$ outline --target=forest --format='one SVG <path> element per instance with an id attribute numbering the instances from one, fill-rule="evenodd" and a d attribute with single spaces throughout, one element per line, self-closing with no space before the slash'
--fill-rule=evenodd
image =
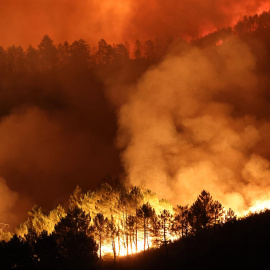
<path id="1" fill-rule="evenodd" d="M 1 260 L 0 269 L 46 269 L 53 266 L 57 269 L 73 269 L 77 268 L 84 269 L 97 263 L 97 260 L 112 258 L 116 262 L 117 258 L 148 250 L 150 248 L 157 248 L 164 246 L 168 256 L 168 245 L 176 240 L 188 238 L 207 228 L 216 228 L 228 222 L 236 222 L 236 216 L 231 209 L 226 210 L 219 201 L 214 201 L 209 192 L 203 190 L 191 207 L 178 205 L 175 210 L 168 201 L 158 198 L 156 194 L 148 190 L 144 190 L 136 186 L 128 189 L 114 181 L 110 184 L 103 182 L 97 190 L 84 193 L 78 186 L 70 196 L 68 205 L 64 207 L 60 205 L 45 215 L 39 206 L 34 206 L 28 214 L 27 220 L 16 228 L 14 235 L 3 231 L 1 235 L 2 240 L 0 248 Z"/>
<path id="2" fill-rule="evenodd" d="M 108 65 L 112 65 L 114 69 L 129 61 L 134 62 L 138 65 L 143 63 L 145 65 L 154 64 L 161 60 L 167 52 L 173 40 L 158 39 L 143 41 L 138 40 L 133 44 L 126 43 L 114 44 L 108 44 L 103 38 L 98 42 L 97 46 L 92 47 L 83 39 L 77 40 L 70 44 L 66 42 L 56 45 L 48 35 L 45 35 L 38 46 L 38 48 L 34 48 L 30 45 L 25 51 L 21 46 L 11 46 L 6 49 L 0 46 L 0 71 L 5 77 L 10 74 L 19 73 L 31 73 L 66 70 L 70 69 L 80 71 L 87 69 L 94 69 L 101 66 Z M 270 12 L 263 11 L 260 15 L 256 14 L 253 16 L 245 16 L 232 28 L 225 28 L 209 34 L 201 38 L 191 41 L 192 44 L 201 45 L 209 44 L 212 41 L 213 46 L 221 38 L 226 39 L 232 34 L 240 37 L 250 33 L 256 32 L 260 34 L 265 30 L 269 30 L 270 24 Z"/>
<path id="3" fill-rule="evenodd" d="M 49 211 L 35 205 L 29 212 L 26 220 L 10 232 L 5 229 L 1 230 L 0 255 L 0 269 L 86 269 L 100 267 L 102 261 L 109 261 L 111 265 L 119 263 L 121 268 L 121 257 L 129 257 L 133 254 L 150 254 L 151 250 L 164 250 L 164 258 L 170 257 L 175 244 L 190 255 L 192 248 L 196 249 L 196 244 L 211 239 L 216 243 L 209 247 L 209 257 L 214 247 L 221 247 L 225 238 L 241 232 L 242 223 L 245 229 L 258 221 L 256 215 L 239 221 L 233 209 L 226 209 L 205 190 L 201 191 L 193 204 L 172 206 L 169 201 L 160 198 L 151 190 L 137 186 L 127 186 L 108 178 L 96 187 L 84 193 L 85 186 L 76 188 L 70 196 L 68 202 L 60 204 Z M 108 105 L 105 90 L 107 84 L 113 85 L 135 83 L 147 69 L 159 63 L 173 48 L 173 41 L 160 39 L 143 41 L 136 40 L 135 44 L 109 44 L 102 38 L 96 47 L 91 47 L 83 38 L 70 44 L 66 42 L 56 45 L 49 36 L 45 34 L 37 48 L 29 46 L 26 50 L 19 46 L 0 47 L 0 115 L 3 119 L 15 111 L 20 111 L 24 107 L 35 106 L 51 114 L 61 111 L 57 116 L 59 121 L 65 122 L 61 117 L 68 111 L 73 118 L 71 126 L 85 134 L 91 129 L 91 136 L 96 137 L 111 146 L 117 127 L 116 113 L 111 113 L 112 107 L 119 104 Z M 191 41 L 192 46 L 202 47 L 211 46 L 220 46 L 231 38 L 238 38 L 246 41 L 258 56 L 256 72 L 269 74 L 270 45 L 270 12 L 264 12 L 260 15 L 245 17 L 232 28 L 222 29 L 201 38 Z M 36 197 L 42 203 L 48 198 L 39 196 L 46 189 L 55 192 L 64 189 L 63 194 L 72 188 L 78 177 L 74 172 L 80 167 L 84 179 L 98 179 L 100 172 L 92 174 L 83 170 L 90 164 L 84 151 L 79 157 L 78 166 L 70 173 L 56 173 L 48 180 L 46 174 L 40 183 Z M 70 92 L 61 90 L 80 88 L 79 100 L 90 98 L 91 102 L 82 124 L 77 121 L 81 116 L 81 110 L 85 109 Z M 36 167 L 31 164 L 28 168 L 20 167 L 16 170 L 11 166 L 4 176 L 14 175 L 26 181 L 31 178 L 26 172 Z M 256 50 L 258 45 L 253 39 L 263 40 L 267 52 L 263 56 Z M 27 182 L 22 181 L 13 181 L 12 186 L 19 186 L 25 193 Z M 66 161 L 69 152 L 64 148 L 63 164 L 68 167 L 74 159 Z M 112 169 L 111 164 L 102 160 L 102 173 Z M 61 176 L 63 180 L 60 184 L 49 185 L 47 181 L 52 181 Z M 180 41 L 183 51 L 189 43 Z M 118 160 L 116 172 L 122 169 Z M 71 135 L 67 143 L 70 147 L 70 141 L 75 137 Z M 121 99 L 127 99 L 128 89 L 125 94 Z M 113 158 L 117 155 L 108 151 Z M 43 167 L 51 169 L 47 163 Z M 91 128 L 84 123 L 91 123 Z M 187 258 L 192 262 L 192 256 Z"/>

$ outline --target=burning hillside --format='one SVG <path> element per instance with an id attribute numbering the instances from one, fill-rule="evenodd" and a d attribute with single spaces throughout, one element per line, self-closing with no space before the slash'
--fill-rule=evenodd
<path id="1" fill-rule="evenodd" d="M 262 12 L 262 8 L 268 8 L 266 1 L 241 3 L 241 8 L 233 2 L 215 4 L 217 14 L 203 12 L 214 1 L 196 2 L 201 9 L 194 10 L 194 19 L 188 23 L 190 15 L 178 16 L 186 10 L 190 10 L 190 2 L 179 3 L 173 0 L 162 3 L 154 0 L 142 10 L 143 2 L 108 1 L 101 9 L 105 19 L 100 23 L 100 17 L 92 16 L 94 28 L 105 36 L 93 35 L 93 40 L 83 33 L 69 31 L 65 39 L 79 38 L 71 43 L 61 39 L 60 31 L 54 28 L 54 15 L 51 24 L 42 24 L 49 33 L 53 28 L 56 41 L 46 34 L 37 46 L 26 47 L 24 37 L 21 46 L 0 47 L 0 204 L 0 222 L 9 223 L 12 230 L 25 218 L 26 210 L 36 203 L 47 209 L 55 209 L 45 215 L 39 207 L 34 207 L 26 223 L 17 228 L 17 234 L 28 242 L 27 237 L 47 237 L 58 233 L 61 241 L 62 222 L 69 222 L 75 208 L 91 219 L 85 232 L 88 237 L 91 229 L 92 240 L 86 239 L 87 244 L 95 246 L 93 239 L 99 244 L 99 257 L 108 252 L 118 256 L 134 253 L 175 240 L 202 228 L 222 224 L 227 220 L 234 219 L 233 209 L 238 217 L 269 207 L 270 195 L 270 147 L 268 135 L 270 130 L 269 90 L 270 86 L 270 12 Z M 95 190 L 99 181 L 108 171 L 119 178 L 123 184 L 119 190 L 109 185 L 101 191 L 72 195 L 76 206 L 53 208 L 64 201 L 77 183 L 85 189 Z M 89 2 L 82 4 L 69 3 L 74 18 L 96 4 Z M 208 208 L 196 210 L 202 202 L 193 203 L 202 190 L 209 191 L 200 195 L 207 198 Z M 261 13 L 251 16 L 246 16 L 231 27 L 241 15 L 257 11 Z M 122 25 L 111 30 L 106 25 L 111 24 L 107 13 L 114 18 L 112 25 Z M 16 39 L 9 39 L 16 43 L 21 41 L 20 35 L 13 35 Z M 83 15 L 78 24 L 88 26 Z M 206 221 L 200 216 L 203 211 L 208 212 Z M 40 12 L 23 23 L 28 25 Z M 13 9 L 12 1 L 2 9 Z M 87 39 L 98 43 L 90 45 L 81 36 Z M 170 20 L 165 15 L 175 9 Z M 117 43 L 124 38 L 133 43 Z M 141 191 L 134 190 L 133 186 L 144 187 Z M 29 11 L 33 8 L 33 2 L 29 0 Z M 233 6 L 236 13 L 228 15 Z M 64 10 L 63 14 L 70 14 L 70 10 Z M 68 29 L 73 29 L 74 25 L 68 24 Z M 116 39 L 117 44 L 111 42 L 112 37 Z M 14 14 L 22 12 L 14 8 Z M 152 10 L 156 11 L 145 20 Z M 208 192 L 218 201 L 213 201 Z M 7 35 L 3 29 L 2 37 Z"/>

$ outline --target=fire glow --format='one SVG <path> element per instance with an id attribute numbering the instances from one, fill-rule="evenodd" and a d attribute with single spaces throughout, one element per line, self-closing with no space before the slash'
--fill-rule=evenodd
<path id="1" fill-rule="evenodd" d="M 247 216 L 251 214 L 261 213 L 262 212 L 270 209 L 270 200 L 267 200 L 263 201 L 259 200 L 255 202 L 253 206 L 251 206 L 248 210 L 240 212 L 238 215 L 240 218 L 243 217 Z"/>

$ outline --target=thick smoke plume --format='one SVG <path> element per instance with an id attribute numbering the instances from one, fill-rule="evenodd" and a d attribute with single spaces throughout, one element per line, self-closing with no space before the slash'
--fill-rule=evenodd
<path id="1" fill-rule="evenodd" d="M 239 1 L 227 0 L 186 0 L 184 1 L 172 0 L 163 1 L 159 0 L 136 1 L 130 0 L 102 0 L 98 1 L 90 0 L 60 0 L 56 1 L 50 0 L 27 0 L 23 1 L 11 0 L 1 0 L 0 21 L 1 26 L 0 35 L 0 44 L 4 46 L 13 45 L 13 44 L 27 46 L 30 44 L 37 45 L 41 37 L 45 34 L 50 35 L 56 42 L 71 41 L 82 38 L 91 43 L 95 43 L 102 38 L 106 39 L 109 42 L 135 41 L 137 39 L 146 39 L 160 37 L 179 37 L 190 38 L 205 34 L 222 27 L 226 27 L 232 25 L 244 15 L 254 14 L 270 8 L 269 2 L 264 0 L 243 0 Z"/>
<path id="2" fill-rule="evenodd" d="M 245 43 L 233 38 L 217 48 L 205 49 L 192 48 L 180 49 L 181 53 L 172 53 L 159 65 L 148 71 L 134 88 L 128 103 L 122 106 L 119 115 L 119 136 L 118 141 L 119 147 L 125 149 L 122 156 L 131 184 L 136 185 L 143 185 L 154 190 L 162 197 L 170 199 L 173 203 L 181 204 L 192 203 L 201 190 L 207 190 L 227 207 L 231 207 L 237 211 L 242 211 L 251 205 L 256 200 L 269 198 L 270 193 L 270 173 L 269 150 L 262 150 L 262 145 L 269 145 L 269 141 L 264 134 L 269 134 L 270 123 L 269 118 L 269 111 L 260 112 L 260 108 L 268 108 L 259 78 L 254 72 L 256 60 Z"/>

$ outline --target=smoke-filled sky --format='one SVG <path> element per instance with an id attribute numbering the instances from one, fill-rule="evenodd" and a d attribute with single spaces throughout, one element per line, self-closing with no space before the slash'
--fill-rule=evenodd
<path id="1" fill-rule="evenodd" d="M 257 56 L 244 41 L 233 38 L 218 47 L 201 49 L 176 45 L 161 63 L 143 74 L 138 82 L 130 84 L 123 83 L 122 77 L 133 71 L 126 69 L 113 74 L 112 78 L 89 78 L 92 86 L 88 88 L 88 79 L 79 75 L 58 77 L 56 86 L 45 78 L 33 78 L 29 83 L 25 77 L 15 81 L 10 89 L 1 84 L 0 99 L 0 221 L 15 225 L 36 202 L 44 207 L 55 205 L 79 184 L 84 188 L 94 188 L 106 173 L 121 176 L 125 172 L 129 183 L 149 187 L 175 204 L 192 203 L 202 189 L 206 189 L 225 205 L 240 210 L 246 209 L 255 199 L 268 199 L 270 169 L 270 145 L 267 135 L 270 131 L 270 114 L 267 90 L 270 82 L 256 70 Z M 57 43 L 65 40 L 72 41 L 82 38 L 93 44 L 102 38 L 110 42 L 120 42 L 159 37 L 184 38 L 190 39 L 210 32 L 218 28 L 230 26 L 243 16 L 269 9 L 268 1 L 172 0 L 135 0 L 77 0 L 38 0 L 2 0 L 0 11 L 0 45 L 37 45 L 44 34 L 49 34 Z M 258 43 L 261 53 L 263 59 L 263 45 Z"/>
<path id="2" fill-rule="evenodd" d="M 269 1 L 263 0 L 241 0 L 237 1 L 231 0 L 169 0 L 165 1 L 161 0 L 98 0 L 59 0 L 55 1 L 51 0 L 2 0 L 0 8 L 0 44 L 4 46 L 13 45 L 18 45 L 27 46 L 31 43 L 33 45 L 37 45 L 42 37 L 46 34 L 50 36 L 58 43 L 66 40 L 71 41 L 82 38 L 86 40 L 94 45 L 99 39 L 103 38 L 109 42 L 119 42 L 130 41 L 134 42 L 137 39 L 146 39 L 165 36 L 172 37 L 178 37 L 193 38 L 210 32 L 218 28 L 225 27 L 232 25 L 244 15 L 254 14 L 270 8 Z"/>

